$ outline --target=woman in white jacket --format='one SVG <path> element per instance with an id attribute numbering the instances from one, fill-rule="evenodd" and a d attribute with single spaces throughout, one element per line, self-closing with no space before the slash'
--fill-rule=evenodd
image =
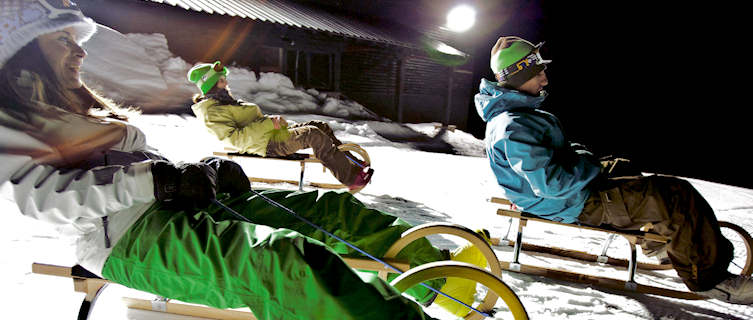
<path id="1" fill-rule="evenodd" d="M 427 319 L 419 306 L 376 277 L 362 279 L 337 256 L 350 250 L 291 220 L 285 213 L 246 193 L 251 188 L 241 167 L 232 162 L 214 158 L 194 164 L 173 164 L 149 149 L 142 131 L 124 121 L 93 115 L 93 110 L 116 115 L 118 110 L 86 88 L 78 77 L 86 52 L 79 46 L 97 30 L 94 21 L 83 16 L 73 2 L 46 0 L 0 0 L 0 193 L 3 198 L 16 202 L 22 214 L 51 223 L 75 235 L 79 263 L 91 272 L 117 283 L 170 298 L 222 308 L 249 306 L 259 319 Z M 345 239 L 362 244 L 369 253 L 380 256 L 410 225 L 399 219 L 364 206 L 348 193 L 298 193 L 271 191 L 267 195 L 330 230 L 347 230 Z M 418 264 L 447 258 L 447 254 L 439 251 L 427 241 L 416 241 L 397 256 Z M 217 197 L 255 222 L 249 223 L 229 219 L 218 206 L 207 206 Z M 412 295 L 421 302 L 431 301 L 432 293 L 415 291 Z M 429 284 L 439 289 L 445 280 L 435 280 Z"/>

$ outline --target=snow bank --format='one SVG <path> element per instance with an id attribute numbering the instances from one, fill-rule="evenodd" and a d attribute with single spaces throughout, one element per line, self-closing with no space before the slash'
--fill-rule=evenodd
<path id="1" fill-rule="evenodd" d="M 229 85 L 235 97 L 255 103 L 268 113 L 304 113 L 324 115 L 346 119 L 361 119 L 376 120 L 380 118 L 371 111 L 354 101 L 335 98 L 314 89 L 303 90 L 295 87 L 290 79 L 284 75 L 277 73 L 270 73 L 264 72 L 260 73 L 258 79 L 254 72 L 243 68 L 229 67 L 230 73 L 228 77 Z"/>
<path id="2" fill-rule="evenodd" d="M 141 107 L 145 112 L 152 113 L 181 110 L 187 112 L 191 97 L 197 92 L 196 87 L 185 78 L 192 65 L 170 51 L 166 37 L 161 34 L 130 34 L 124 35 L 112 29 L 100 25 L 97 34 L 84 45 L 89 54 L 84 63 L 84 81 L 97 91 L 104 92 L 121 104 Z M 302 113 L 317 114 L 347 119 L 377 120 L 381 118 L 362 105 L 346 98 L 339 98 L 311 89 L 296 88 L 287 76 L 277 73 L 261 73 L 258 77 L 253 71 L 237 66 L 231 66 L 228 78 L 232 92 L 238 98 L 253 102 L 261 106 L 264 112 L 284 114 Z"/>

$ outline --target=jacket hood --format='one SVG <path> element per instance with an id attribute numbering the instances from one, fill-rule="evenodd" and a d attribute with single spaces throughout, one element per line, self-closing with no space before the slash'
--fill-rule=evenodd
<path id="1" fill-rule="evenodd" d="M 482 78 L 479 89 L 479 93 L 474 96 L 475 103 L 479 116 L 486 122 L 501 113 L 512 109 L 523 108 L 538 108 L 547 96 L 546 92 L 542 90 L 542 95 L 538 96 L 532 96 L 521 92 L 517 90 L 505 88 L 498 85 L 494 82 Z"/>

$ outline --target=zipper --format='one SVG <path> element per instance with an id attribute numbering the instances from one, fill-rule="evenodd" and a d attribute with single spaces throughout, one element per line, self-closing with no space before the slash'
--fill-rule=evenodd
<path id="1" fill-rule="evenodd" d="M 111 242 L 108 233 L 108 224 L 109 224 L 108 220 L 108 216 L 101 217 L 104 230 L 104 236 L 105 248 L 110 248 L 111 246 Z"/>

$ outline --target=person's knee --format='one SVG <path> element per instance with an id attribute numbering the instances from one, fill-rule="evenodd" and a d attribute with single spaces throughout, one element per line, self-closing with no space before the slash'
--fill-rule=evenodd
<path id="1" fill-rule="evenodd" d="M 688 192 L 695 190 L 691 183 L 684 179 L 679 178 L 671 176 L 659 175 L 654 175 L 652 176 L 646 177 L 651 185 L 657 190 L 668 191 L 674 194 L 680 193 L 684 194 Z"/>
<path id="2" fill-rule="evenodd" d="M 314 126 L 310 126 L 309 133 L 309 138 L 311 142 L 313 148 L 313 144 L 319 144 L 317 145 L 327 144 L 331 144 L 332 142 L 330 138 L 321 128 Z"/>

